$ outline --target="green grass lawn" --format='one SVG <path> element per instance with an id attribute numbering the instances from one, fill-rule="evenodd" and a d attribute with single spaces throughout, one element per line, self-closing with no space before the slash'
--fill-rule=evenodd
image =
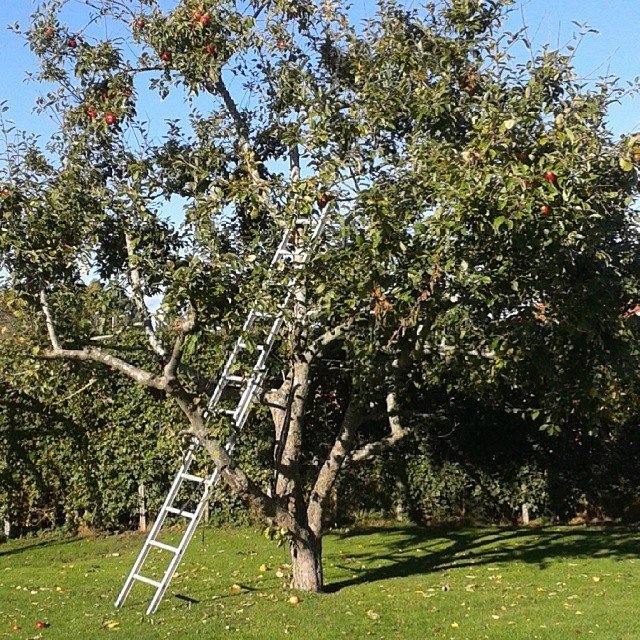
<path id="1" fill-rule="evenodd" d="M 165 638 L 300 638 L 304 640 L 337 638 L 540 639 L 598 638 L 613 640 L 640 639 L 640 543 L 636 530 L 564 527 L 530 528 L 424 529 L 394 525 L 333 533 L 325 538 L 325 573 L 329 593 L 318 595 L 301 594 L 298 606 L 289 603 L 286 550 L 262 538 L 260 532 L 249 529 L 206 529 L 193 543 L 158 612 L 148 619 L 143 614 L 153 588 L 137 583 L 122 610 L 114 610 L 113 602 L 144 539 L 138 535 L 62 539 L 32 538 L 0 545 L 0 638 L 86 639 L 116 637 L 130 639 Z M 149 562 L 160 572 L 166 552 L 154 552 Z M 37 619 L 50 623 L 48 628 L 36 630 Z M 11 629 L 16 622 L 22 630 Z"/>

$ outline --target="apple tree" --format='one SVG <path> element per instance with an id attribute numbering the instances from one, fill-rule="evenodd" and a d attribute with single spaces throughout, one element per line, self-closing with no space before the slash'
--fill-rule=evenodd
<path id="1" fill-rule="evenodd" d="M 427 420 L 434 390 L 451 395 L 461 390 L 482 400 L 508 397 L 508 410 L 525 415 L 550 432 L 569 424 L 580 406 L 604 407 L 629 358 L 632 330 L 623 312 L 636 301 L 633 201 L 637 189 L 635 139 L 615 140 L 606 127 L 606 111 L 621 91 L 610 81 L 589 88 L 573 72 L 569 51 L 529 51 L 523 33 L 505 33 L 502 23 L 508 0 L 448 0 L 409 9 L 396 0 L 382 0 L 362 22 L 340 0 L 142 0 L 134 6 L 125 0 L 43 1 L 22 33 L 39 62 L 40 110 L 53 114 L 60 127 L 44 148 L 26 136 L 7 145 L 0 198 L 0 256 L 14 288 L 40 313 L 43 342 L 35 348 L 38 359 L 97 363 L 173 399 L 185 417 L 185 430 L 200 440 L 231 490 L 288 533 L 295 588 L 321 590 L 323 514 L 339 474 L 392 448 Z M 204 419 L 212 360 L 220 366 L 249 306 L 260 297 L 269 259 L 284 228 L 326 210 L 329 220 L 323 242 L 295 282 L 295 301 L 262 402 L 272 424 L 274 451 L 269 489 L 223 448 L 224 428 Z M 146 352 L 129 355 L 118 346 L 121 334 L 137 335 Z M 87 305 L 88 280 L 95 300 Z"/>

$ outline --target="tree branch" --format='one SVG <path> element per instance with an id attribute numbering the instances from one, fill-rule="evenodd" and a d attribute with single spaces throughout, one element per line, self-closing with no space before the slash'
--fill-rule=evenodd
<path id="1" fill-rule="evenodd" d="M 265 180 L 263 180 L 257 168 L 259 162 L 250 141 L 250 129 L 247 121 L 241 112 L 221 76 L 216 82 L 206 82 L 205 87 L 211 94 L 218 94 L 221 98 L 233 121 L 240 140 L 240 147 L 246 156 L 244 159 L 247 169 L 255 186 L 261 202 L 266 208 L 270 208 L 269 196 L 265 191 Z"/>
<path id="2" fill-rule="evenodd" d="M 80 394 L 97 382 L 97 378 L 92 378 L 88 383 L 66 396 L 55 401 L 49 404 L 53 405 L 61 404 Z"/>
<path id="3" fill-rule="evenodd" d="M 125 232 L 125 239 L 129 269 L 129 277 L 133 294 L 133 300 L 141 316 L 144 329 L 152 349 L 160 358 L 164 358 L 168 355 L 166 350 L 157 337 L 152 323 L 151 316 L 144 300 L 144 292 L 140 275 L 138 268 L 133 265 L 134 253 L 133 242 L 128 232 Z"/>
<path id="4" fill-rule="evenodd" d="M 60 349 L 60 344 L 57 337 L 53 320 L 48 303 L 47 297 L 45 291 L 41 289 L 40 296 L 40 302 L 45 318 L 46 326 L 51 344 L 54 350 Z"/>
<path id="5" fill-rule="evenodd" d="M 208 90 L 211 92 L 217 92 L 221 97 L 235 124 L 238 134 L 246 145 L 250 145 L 250 130 L 245 118 L 240 111 L 233 98 L 228 90 L 224 82 L 221 77 L 214 83 L 209 83 Z"/>
<path id="6" fill-rule="evenodd" d="M 126 375 L 144 386 L 155 388 L 161 390 L 166 391 L 167 384 L 164 376 L 156 376 L 117 357 L 109 354 L 97 348 L 71 349 L 64 349 L 59 346 L 45 352 L 42 357 L 49 360 L 59 360 L 64 359 L 76 361 L 90 361 L 103 364 Z"/>
<path id="7" fill-rule="evenodd" d="M 181 357 L 185 339 L 188 334 L 195 326 L 195 316 L 193 312 L 191 312 L 188 318 L 182 321 L 177 328 L 178 334 L 175 340 L 169 361 L 164 368 L 164 375 L 166 379 L 170 381 L 175 379 L 178 367 L 180 364 Z"/>
<path id="8" fill-rule="evenodd" d="M 355 397 L 352 396 L 345 412 L 339 433 L 327 458 L 320 470 L 313 488 L 310 494 L 307 515 L 309 527 L 316 536 L 320 536 L 322 529 L 322 511 L 340 470 L 353 445 L 353 440 L 358 428 L 366 418 L 358 409 Z"/>
<path id="9" fill-rule="evenodd" d="M 358 462 L 371 459 L 380 453 L 392 447 L 409 434 L 409 430 L 402 426 L 398 411 L 397 400 L 395 392 L 388 392 L 386 399 L 387 412 L 391 434 L 390 435 L 378 441 L 366 444 L 352 453 L 350 457 L 351 461 Z"/>
<path id="10" fill-rule="evenodd" d="M 343 338 L 349 328 L 353 325 L 353 321 L 349 320 L 318 337 L 305 352 L 303 355 L 303 359 L 309 363 L 321 356 L 326 348 L 335 342 Z"/>

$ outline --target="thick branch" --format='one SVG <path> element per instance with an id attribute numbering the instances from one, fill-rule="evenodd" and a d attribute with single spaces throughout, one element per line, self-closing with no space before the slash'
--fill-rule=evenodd
<path id="1" fill-rule="evenodd" d="M 141 316 L 144 329 L 152 349 L 159 357 L 164 358 L 168 353 L 157 337 L 151 318 L 149 311 L 144 300 L 144 292 L 139 271 L 134 265 L 134 249 L 132 240 L 130 234 L 125 232 L 125 238 L 128 260 L 130 281 L 133 294 L 133 300 Z"/>
<path id="2" fill-rule="evenodd" d="M 45 319 L 47 329 L 50 341 L 54 350 L 59 350 L 60 346 L 55 329 L 55 327 L 48 303 L 45 291 L 43 289 L 40 293 L 40 300 Z"/>
<path id="3" fill-rule="evenodd" d="M 181 360 L 182 350 L 187 335 L 193 328 L 195 324 L 195 317 L 192 312 L 188 318 L 181 322 L 177 329 L 178 334 L 175 340 L 169 361 L 164 369 L 164 375 L 167 380 L 171 380 L 175 379 L 176 373 Z"/>
<path id="4" fill-rule="evenodd" d="M 322 529 L 322 511 L 344 461 L 351 450 L 354 438 L 358 428 L 365 419 L 364 415 L 358 410 L 354 396 L 352 397 L 347 407 L 341 426 L 339 434 L 325 462 L 319 472 L 314 486 L 309 498 L 307 513 L 309 527 L 316 536 L 320 536 Z"/>
<path id="5" fill-rule="evenodd" d="M 340 325 L 325 333 L 315 340 L 305 352 L 303 357 L 306 362 L 310 363 L 315 359 L 322 356 L 326 348 L 335 342 L 341 340 L 345 335 L 348 329 L 352 326 L 353 322 L 351 320 Z"/>
<path id="6" fill-rule="evenodd" d="M 274 454 L 274 476 L 272 490 L 272 495 L 279 505 L 286 509 L 300 523 L 304 520 L 300 515 L 306 512 L 300 489 L 299 464 L 302 441 L 302 424 L 309 388 L 309 373 L 308 364 L 301 360 L 293 364 L 291 374 L 277 391 L 272 391 L 265 396 L 270 407 L 275 429 L 276 448 Z"/>
<path id="7" fill-rule="evenodd" d="M 366 444 L 352 453 L 351 459 L 354 463 L 371 459 L 380 453 L 392 447 L 409 434 L 409 430 L 402 426 L 398 412 L 397 399 L 394 391 L 387 394 L 386 401 L 390 430 L 390 435 L 378 441 Z"/>
<path id="8" fill-rule="evenodd" d="M 65 349 L 58 347 L 47 351 L 43 354 L 43 358 L 52 360 L 59 359 L 64 359 L 76 361 L 90 361 L 103 364 L 114 370 L 121 372 L 140 384 L 161 390 L 166 390 L 166 378 L 153 375 L 117 357 L 96 348 L 86 348 L 78 350 L 74 349 Z"/>

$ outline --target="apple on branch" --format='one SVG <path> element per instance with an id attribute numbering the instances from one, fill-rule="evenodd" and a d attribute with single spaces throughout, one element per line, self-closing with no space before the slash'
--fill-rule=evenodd
<path id="1" fill-rule="evenodd" d="M 326 193 L 322 193 L 317 199 L 317 203 L 320 208 L 323 208 L 328 204 L 329 200 L 329 195 Z"/>

